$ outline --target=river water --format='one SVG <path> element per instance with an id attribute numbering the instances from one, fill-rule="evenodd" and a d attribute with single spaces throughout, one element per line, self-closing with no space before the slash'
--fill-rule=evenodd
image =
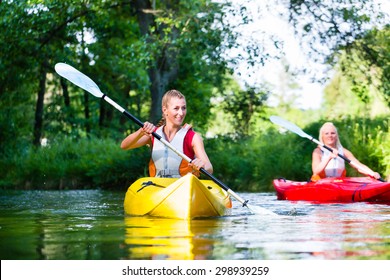
<path id="1" fill-rule="evenodd" d="M 274 193 L 239 193 L 241 197 L 248 199 L 252 205 L 260 206 L 279 214 L 275 217 L 256 215 L 234 201 L 230 216 L 189 221 L 143 217 L 125 217 L 123 210 L 124 193 L 98 190 L 40 191 L 2 191 L 0 193 L 0 256 L 2 260 L 192 260 L 352 260 L 358 259 L 371 260 L 390 260 L 390 206 L 381 204 L 356 203 L 348 204 L 315 204 L 303 202 L 278 201 Z"/>

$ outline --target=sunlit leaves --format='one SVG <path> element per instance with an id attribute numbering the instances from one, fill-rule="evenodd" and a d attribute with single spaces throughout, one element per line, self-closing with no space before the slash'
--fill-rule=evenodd
<path id="1" fill-rule="evenodd" d="M 386 26 L 383 30 L 374 29 L 369 32 L 362 38 L 355 41 L 351 44 L 345 47 L 343 54 L 346 58 L 340 60 L 341 69 L 343 74 L 350 79 L 350 80 L 354 85 L 353 89 L 361 99 L 362 101 L 367 102 L 366 96 L 364 88 L 371 86 L 382 93 L 390 108 L 390 94 L 389 90 L 390 84 L 390 54 L 389 56 L 390 48 L 390 26 Z"/>
<path id="2" fill-rule="evenodd" d="M 296 33 L 304 38 L 302 41 L 303 46 L 309 46 L 318 55 L 314 59 L 322 60 L 326 58 L 340 47 L 350 43 L 356 39 L 364 35 L 366 31 L 385 22 L 385 19 L 379 5 L 373 0 L 329 0 L 325 1 L 309 0 L 290 0 L 290 5 L 289 14 L 290 20 L 296 29 Z M 321 45 L 327 46 L 325 49 Z"/>
<path id="3" fill-rule="evenodd" d="M 249 88 L 246 90 L 231 91 L 222 97 L 222 102 L 220 102 L 220 107 L 224 110 L 226 114 L 231 114 L 233 121 L 234 131 L 233 135 L 240 136 L 246 136 L 250 135 L 250 128 L 254 121 L 255 117 L 259 117 L 259 115 L 264 109 L 264 104 L 268 97 L 269 93 L 265 90 L 258 89 L 254 88 Z"/>

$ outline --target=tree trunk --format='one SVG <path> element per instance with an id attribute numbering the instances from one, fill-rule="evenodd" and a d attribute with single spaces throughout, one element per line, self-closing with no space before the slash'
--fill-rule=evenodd
<path id="1" fill-rule="evenodd" d="M 85 128 L 88 138 L 91 130 L 90 125 L 90 117 L 89 100 L 89 93 L 85 91 L 84 92 L 84 108 L 85 124 Z"/>
<path id="2" fill-rule="evenodd" d="M 105 101 L 102 99 L 100 100 L 99 113 L 99 126 L 100 128 L 104 127 L 105 123 L 106 113 L 106 109 L 107 109 L 105 105 Z"/>
<path id="3" fill-rule="evenodd" d="M 157 123 L 161 118 L 162 113 L 161 110 L 161 103 L 163 94 L 167 91 L 169 85 L 178 75 L 178 68 L 177 53 L 169 44 L 161 47 L 161 51 L 157 58 L 148 70 L 148 74 L 151 84 L 150 89 L 152 102 L 150 116 L 150 121 Z M 150 33 L 151 27 L 156 27 L 154 12 L 147 12 L 152 10 L 152 6 L 151 1 L 139 0 L 134 0 L 134 3 L 140 29 L 142 35 L 146 35 Z M 162 1 L 168 9 L 178 8 L 178 0 L 166 0 Z M 177 29 L 172 28 L 172 32 L 167 36 L 170 36 L 170 41 L 174 41 L 178 36 L 179 33 Z M 155 33 L 159 33 L 160 37 L 164 36 L 164 32 L 160 29 L 156 29 Z"/>
<path id="4" fill-rule="evenodd" d="M 36 107 L 35 116 L 35 120 L 33 136 L 33 144 L 38 147 L 40 144 L 41 139 L 42 135 L 43 121 L 44 98 L 45 93 L 46 77 L 46 73 L 47 75 L 44 65 L 44 63 L 42 63 L 40 72 L 38 93 Z"/>
<path id="5" fill-rule="evenodd" d="M 69 108 L 70 106 L 70 100 L 68 88 L 67 84 L 64 78 L 61 78 L 60 81 L 61 87 L 63 91 L 63 94 L 65 107 Z"/>

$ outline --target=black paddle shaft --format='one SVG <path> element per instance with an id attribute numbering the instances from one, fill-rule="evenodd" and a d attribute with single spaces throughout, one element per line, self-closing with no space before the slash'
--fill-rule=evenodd
<path id="1" fill-rule="evenodd" d="M 126 110 L 122 112 L 124 113 L 123 114 L 132 120 L 138 125 L 142 128 L 144 125 L 144 123 L 137 118 Z M 161 138 L 162 137 L 153 131 L 152 134 L 156 139 L 160 140 Z"/>
<path id="2" fill-rule="evenodd" d="M 338 153 L 338 156 L 342 158 L 344 160 L 349 163 L 352 161 L 350 160 L 344 156 L 342 154 Z M 325 145 L 322 146 L 328 150 L 333 153 L 333 149 Z"/>
<path id="3" fill-rule="evenodd" d="M 351 164 L 351 160 L 350 160 L 346 157 L 342 155 L 339 152 L 338 155 L 340 157 L 350 164 Z M 333 149 L 325 145 L 322 146 L 328 150 L 333 153 Z M 387 181 L 382 178 L 378 178 L 380 179 L 376 179 L 382 182 L 386 182 Z"/>

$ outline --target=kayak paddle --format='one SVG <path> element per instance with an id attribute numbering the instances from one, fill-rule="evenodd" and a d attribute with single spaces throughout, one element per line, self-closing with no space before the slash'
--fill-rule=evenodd
<path id="1" fill-rule="evenodd" d="M 285 128 L 286 129 L 297 134 L 298 135 L 304 138 L 306 138 L 333 153 L 333 149 L 327 146 L 306 133 L 300 128 L 296 125 L 280 117 L 276 116 L 271 116 L 270 119 L 273 123 Z M 352 161 L 343 155 L 339 153 L 337 155 L 348 163 L 352 166 L 358 169 L 362 169 L 361 168 L 357 166 L 355 162 Z M 385 182 L 385 180 L 381 178 L 377 180 L 384 182 Z M 366 172 L 369 173 L 371 172 Z"/>
<path id="2" fill-rule="evenodd" d="M 141 127 L 145 124 L 134 116 L 119 105 L 105 94 L 102 93 L 97 85 L 94 81 L 84 74 L 73 67 L 67 64 L 63 63 L 57 63 L 55 66 L 55 71 L 61 76 L 68 80 L 74 84 L 90 93 L 95 97 L 103 99 Z M 248 200 L 244 200 L 222 182 L 206 170 L 204 168 L 200 168 L 200 172 L 201 172 L 211 179 L 239 202 L 241 203 L 243 207 L 247 207 L 252 213 L 266 215 L 278 215 L 273 212 L 264 208 L 257 206 L 249 205 Z M 183 153 L 179 151 L 167 141 L 158 134 L 154 132 L 152 134 L 155 138 L 161 142 L 178 155 L 188 162 L 191 163 L 193 160 Z"/>

